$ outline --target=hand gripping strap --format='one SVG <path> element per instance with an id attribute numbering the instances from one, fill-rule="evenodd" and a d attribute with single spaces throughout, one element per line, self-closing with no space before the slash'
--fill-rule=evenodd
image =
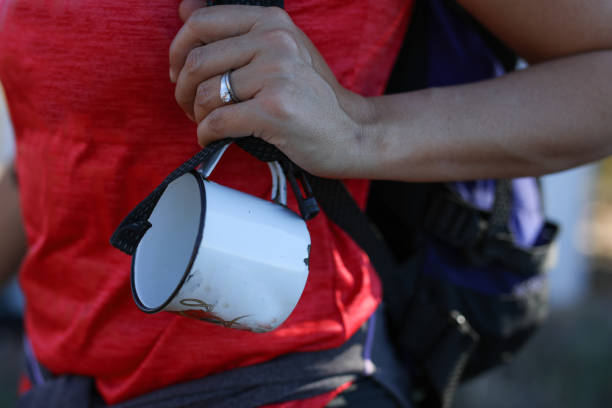
<path id="1" fill-rule="evenodd" d="M 319 210 L 313 198 L 309 197 L 310 183 L 315 196 L 320 200 L 324 210 L 330 219 L 345 231 L 368 253 L 378 272 L 383 275 L 386 297 L 389 303 L 398 306 L 389 308 L 398 311 L 404 311 L 400 305 L 406 292 L 398 289 L 403 285 L 397 283 L 400 275 L 407 279 L 406 274 L 398 275 L 393 273 L 396 268 L 393 258 L 386 245 L 382 242 L 364 214 L 339 180 L 323 179 L 306 173 L 292 162 L 274 146 L 254 137 L 250 136 L 233 140 L 240 147 L 260 160 L 267 162 L 278 161 L 284 166 L 304 219 L 311 219 Z M 232 141 L 231 139 L 225 139 L 210 144 L 175 170 L 146 198 L 128 214 L 111 237 L 111 244 L 129 255 L 133 255 L 140 241 L 151 225 L 148 220 L 161 196 L 170 183 L 202 163 L 214 158 L 219 150 Z M 219 1 L 209 2 L 209 5 L 231 4 L 245 4 L 283 7 L 283 1 L 239 1 Z M 302 196 L 296 181 L 296 175 L 300 177 L 307 197 Z"/>
<path id="2" fill-rule="evenodd" d="M 318 206 L 311 194 L 310 189 L 318 199 L 330 220 L 344 230 L 369 255 L 383 282 L 385 295 L 390 310 L 397 314 L 392 321 L 401 321 L 408 288 L 412 288 L 411 274 L 396 273 L 397 266 L 391 253 L 372 226 L 366 216 L 357 205 L 341 181 L 321 178 L 310 175 L 291 162 L 287 157 L 274 146 L 254 137 L 250 136 L 233 140 L 237 145 L 260 160 L 267 162 L 278 161 L 284 168 L 300 207 L 303 219 L 308 220 L 318 213 Z M 160 198 L 170 183 L 202 163 L 206 163 L 215 157 L 217 152 L 232 140 L 224 139 L 210 144 L 171 173 L 156 189 L 128 214 L 111 237 L 111 244 L 129 255 L 133 255 L 140 241 L 151 225 L 148 220 Z M 283 7 L 283 1 L 209 1 L 208 5 L 233 4 L 246 4 Z M 299 177 L 307 197 L 303 196 L 297 183 Z"/>
<path id="3" fill-rule="evenodd" d="M 151 225 L 148 220 L 157 203 L 165 190 L 170 183 L 202 163 L 212 158 L 220 149 L 231 141 L 229 138 L 212 143 L 188 160 L 171 173 L 155 190 L 128 214 L 113 234 L 110 240 L 111 245 L 130 255 L 133 255 L 139 242 Z M 259 159 L 265 161 L 287 160 L 286 156 L 273 146 L 253 137 L 246 137 L 235 141 L 238 145 Z M 284 7 L 283 0 L 224 0 L 214 1 L 208 0 L 207 6 L 227 4 L 233 4 L 263 6 L 271 6 Z"/>

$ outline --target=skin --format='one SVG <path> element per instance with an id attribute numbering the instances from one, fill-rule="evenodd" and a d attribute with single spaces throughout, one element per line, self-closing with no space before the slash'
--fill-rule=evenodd
<path id="1" fill-rule="evenodd" d="M 183 0 L 178 11 L 185 22 L 170 47 L 170 78 L 176 85 L 175 98 L 187 115 L 198 123 L 197 141 L 202 145 L 227 137 L 237 137 L 251 134 L 275 145 L 299 165 L 314 174 L 327 177 L 385 179 L 412 181 L 441 181 L 545 174 L 612 155 L 612 82 L 608 79 L 612 68 L 612 0 L 549 0 L 508 2 L 501 0 L 464 0 L 459 2 L 504 42 L 535 65 L 523 71 L 479 83 L 373 98 L 364 98 L 342 87 L 308 38 L 294 24 L 284 11 L 274 8 L 219 6 L 208 8 L 199 0 Z M 223 106 L 218 95 L 221 75 L 231 69 L 233 87 L 243 102 Z"/>
<path id="2" fill-rule="evenodd" d="M 20 210 L 18 192 L 7 165 L 0 168 L 0 197 L 3 197 L 0 201 L 0 230 L 3 232 L 0 236 L 0 287 L 17 271 L 20 263 L 26 250 L 26 240 Z"/>
<path id="3" fill-rule="evenodd" d="M 372 98 L 364 98 L 342 87 L 312 43 L 294 24 L 286 13 L 276 8 L 221 6 L 206 8 L 201 0 L 183 0 L 178 12 L 185 23 L 170 47 L 170 78 L 176 85 L 175 98 L 187 115 L 198 123 L 198 141 L 202 146 L 218 139 L 252 134 L 277 146 L 299 165 L 314 174 L 327 177 L 385 179 L 412 181 L 443 181 L 545 174 L 612 155 L 612 50 L 612 0 L 522 0 L 510 2 L 503 0 L 459 0 L 461 4 L 500 39 L 535 65 L 526 70 L 481 83 Z M 17 189 L 5 172 L 0 171 L 0 231 L 11 231 L 0 236 L 0 283 L 15 271 L 25 251 L 25 237 L 21 220 Z M 223 106 L 218 95 L 221 74 L 231 69 L 233 88 L 244 102 Z"/>

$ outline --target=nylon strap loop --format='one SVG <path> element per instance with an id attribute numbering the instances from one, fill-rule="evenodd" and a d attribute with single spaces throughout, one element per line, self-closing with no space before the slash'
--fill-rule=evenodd
<path id="1" fill-rule="evenodd" d="M 110 240 L 110 244 L 129 255 L 133 255 L 140 241 L 151 225 L 148 220 L 160 198 L 170 183 L 199 165 L 213 158 L 220 149 L 232 141 L 232 139 L 224 139 L 210 144 L 185 162 L 164 179 L 158 187 L 129 213 L 113 234 Z M 275 147 L 261 140 L 251 136 L 234 140 L 239 146 L 259 159 L 265 161 L 288 161 L 287 157 Z M 226 4 L 284 7 L 283 0 L 220 0 L 218 1 L 207 1 L 207 6 Z"/>
<path id="2" fill-rule="evenodd" d="M 373 228 L 367 217 L 358 206 L 341 181 L 321 178 L 310 175 L 294 164 L 291 165 L 304 176 L 304 180 L 309 181 L 313 191 L 329 219 L 344 230 L 369 256 L 376 269 L 383 279 L 385 297 L 391 310 L 399 314 L 403 314 L 406 292 L 406 285 L 412 286 L 410 274 L 397 274 L 397 266 L 390 251 Z M 161 196 L 170 183 L 202 163 L 212 159 L 221 148 L 232 141 L 231 139 L 225 139 L 210 144 L 176 169 L 144 200 L 128 214 L 111 237 L 111 244 L 129 255 L 133 255 L 140 241 L 151 225 L 148 220 Z M 260 139 L 250 136 L 233 140 L 240 147 L 263 162 L 277 161 L 287 164 L 291 161 L 274 146 Z M 232 0 L 207 1 L 208 5 L 236 4 L 283 7 L 283 0 L 256 1 Z M 305 218 L 310 219 L 318 210 L 312 200 L 300 206 L 308 209 L 308 214 L 301 214 Z M 299 202 L 305 198 L 294 187 L 294 192 Z M 294 171 L 289 173 L 288 177 L 295 177 Z"/>
<path id="3" fill-rule="evenodd" d="M 111 245 L 128 254 L 133 255 L 140 241 L 146 232 L 151 226 L 148 220 L 163 193 L 171 182 L 195 168 L 200 164 L 213 158 L 220 149 L 232 141 L 232 139 L 224 139 L 210 144 L 181 165 L 166 177 L 156 189 L 152 192 L 127 215 L 113 234 L 110 240 Z"/>

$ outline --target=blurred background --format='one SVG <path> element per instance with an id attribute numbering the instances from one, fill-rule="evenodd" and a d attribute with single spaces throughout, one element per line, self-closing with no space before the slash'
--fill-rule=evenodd
<path id="1" fill-rule="evenodd" d="M 511 408 L 519 407 L 542 408 L 612 408 L 612 159 L 600 163 L 545 177 L 543 181 L 548 214 L 562 225 L 557 265 L 550 271 L 551 308 L 549 319 L 535 336 L 510 364 L 472 381 L 461 387 L 454 408 Z"/>
<path id="2" fill-rule="evenodd" d="M 612 278 L 612 159 L 604 162 L 545 177 L 543 181 L 547 211 L 550 217 L 561 223 L 562 233 L 558 247 L 558 263 L 550 272 L 551 290 L 551 314 L 546 324 L 511 364 L 497 369 L 464 385 L 459 391 L 454 407 L 461 408 L 520 407 L 597 408 L 612 407 Z M 14 407 L 21 363 L 21 343 L 23 302 L 16 281 L 13 281 L 0 290 L 0 408 Z M 7 111 L 0 87 L 0 164 L 10 163 L 14 154 L 13 136 Z"/>

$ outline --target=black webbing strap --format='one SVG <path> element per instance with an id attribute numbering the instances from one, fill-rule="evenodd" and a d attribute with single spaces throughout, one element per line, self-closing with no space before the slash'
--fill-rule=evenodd
<path id="1" fill-rule="evenodd" d="M 308 174 L 308 178 L 314 194 L 321 208 L 330 220 L 346 232 L 368 255 L 374 267 L 380 276 L 383 286 L 383 291 L 389 317 L 389 322 L 391 326 L 401 321 L 407 305 L 416 275 L 400 271 L 392 253 L 380 235 L 374 228 L 367 216 L 359 207 L 344 185 L 340 180 L 321 178 Z M 392 331 L 398 329 L 397 327 L 390 327 Z"/>
<path id="2" fill-rule="evenodd" d="M 515 242 L 509 227 L 514 200 L 512 180 L 507 179 L 501 179 L 496 182 L 494 203 L 490 211 L 485 232 L 478 245 L 468 250 L 471 258 L 476 265 L 494 261 L 507 267 L 517 273 L 529 276 L 539 273 L 547 255 L 550 245 L 557 233 L 558 229 L 556 225 L 546 222 L 540 232 L 539 237 L 540 244 L 536 243 L 532 248 L 519 247 Z"/>
<path id="3" fill-rule="evenodd" d="M 501 264 L 519 274 L 528 276 L 537 274 L 546 257 L 550 243 L 556 235 L 558 229 L 555 224 L 545 223 L 538 239 L 543 243 L 530 248 L 522 248 L 515 243 L 509 227 L 513 203 L 513 189 L 511 180 L 501 179 L 496 181 L 495 198 L 492 208 L 488 211 L 481 210 L 466 202 L 448 187 L 442 188 L 433 195 L 430 205 L 425 214 L 424 221 L 425 230 L 432 236 L 442 242 L 463 250 L 473 264 L 483 266 L 493 262 Z"/>
<path id="4" fill-rule="evenodd" d="M 133 255 L 140 241 L 146 232 L 151 226 L 148 219 L 163 193 L 171 182 L 190 171 L 199 165 L 208 161 L 215 157 L 219 150 L 232 141 L 232 139 L 226 139 L 219 141 L 213 142 L 182 164 L 163 180 L 160 185 L 132 210 L 120 224 L 110 239 L 111 245 L 130 255 Z M 287 160 L 286 156 L 273 146 L 253 137 L 247 137 L 235 140 L 238 145 L 262 161 Z M 226 1 L 207 1 L 207 5 L 234 4 L 283 7 L 283 0 L 238 0 Z M 291 173 L 290 178 L 295 177 Z"/>
<path id="5" fill-rule="evenodd" d="M 479 336 L 462 314 L 454 310 L 449 313 L 443 332 L 433 350 L 429 352 L 424 362 L 424 367 L 432 386 L 436 389 L 435 406 L 442 408 L 451 408 L 455 392 L 460 383 L 467 365 L 479 343 Z M 438 320 L 445 321 L 441 315 Z"/>
<path id="6" fill-rule="evenodd" d="M 311 187 L 314 195 L 329 218 L 351 236 L 355 241 L 369 256 L 376 269 L 382 277 L 386 299 L 390 309 L 399 314 L 404 312 L 406 289 L 400 290 L 398 274 L 394 273 L 397 267 L 389 250 L 373 229 L 366 215 L 362 212 L 344 186 L 339 180 L 324 179 L 308 174 L 294 164 L 274 146 L 254 137 L 246 137 L 234 140 L 238 146 L 262 161 L 279 161 L 282 165 L 298 201 L 302 217 L 307 220 L 313 217 L 319 211 L 313 197 L 307 197 Z M 232 140 L 226 139 L 211 144 L 188 160 L 171 173 L 160 185 L 123 220 L 111 238 L 111 244 L 129 255 L 133 255 L 139 242 L 151 225 L 148 220 L 155 206 L 170 183 L 197 166 L 213 158 L 220 149 Z M 283 7 L 283 1 L 268 1 L 221 0 L 208 2 L 209 5 L 238 4 Z M 302 184 L 302 189 L 307 193 L 305 198 L 297 184 L 298 178 Z M 400 278 L 409 281 L 410 276 L 404 276 Z"/>
<path id="7" fill-rule="evenodd" d="M 202 164 L 206 164 L 217 156 L 218 152 L 227 144 L 234 142 L 240 147 L 258 159 L 265 162 L 279 161 L 283 167 L 288 180 L 296 197 L 302 218 L 306 220 L 312 219 L 319 211 L 316 200 L 311 194 L 311 189 L 305 176 L 306 172 L 294 164 L 280 151 L 274 146 L 260 139 L 251 136 L 234 139 L 228 138 L 210 144 L 181 165 L 166 177 L 155 190 L 151 193 L 127 215 L 110 238 L 110 244 L 129 255 L 133 255 L 140 241 L 151 225 L 148 220 L 163 193 L 171 182 Z M 303 186 L 297 185 L 299 180 Z"/>
<path id="8" fill-rule="evenodd" d="M 491 214 L 488 221 L 489 225 L 486 233 L 492 236 L 497 236 L 500 234 L 505 234 L 510 235 L 509 224 L 514 200 L 513 195 L 513 190 L 512 181 L 508 179 L 497 179 L 495 185 L 495 195 L 494 202 L 491 209 Z"/>
<path id="9" fill-rule="evenodd" d="M 146 232 L 151 226 L 148 220 L 162 195 L 170 183 L 193 169 L 202 163 L 206 162 L 212 158 L 226 145 L 232 141 L 231 139 L 224 139 L 210 144 L 181 165 L 171 173 L 139 204 L 125 217 L 113 234 L 110 240 L 111 245 L 128 254 L 133 255 L 140 241 Z"/>
<path id="10" fill-rule="evenodd" d="M 401 290 L 397 282 L 396 266 L 390 251 L 377 235 L 367 217 L 358 206 L 343 184 L 338 180 L 324 179 L 308 174 L 295 165 L 281 152 L 274 146 L 254 137 L 235 139 L 236 144 L 260 160 L 267 162 L 272 161 L 279 161 L 286 173 L 298 200 L 303 219 L 311 219 L 318 210 L 312 197 L 304 196 L 300 193 L 296 178 L 300 177 L 303 189 L 308 193 L 311 188 L 328 217 L 351 236 L 355 241 L 370 257 L 373 264 L 383 279 L 385 294 L 390 310 L 403 313 L 402 303 L 405 303 L 406 290 Z M 148 219 L 164 191 L 170 183 L 199 165 L 213 158 L 221 148 L 233 140 L 225 139 L 210 144 L 176 169 L 144 200 L 127 215 L 111 238 L 111 244 L 129 255 L 133 255 L 141 239 L 151 226 Z M 231 0 L 208 1 L 208 5 L 237 4 L 283 7 L 283 1 Z M 407 275 L 403 279 L 410 279 Z"/>
<path id="11" fill-rule="evenodd" d="M 512 204 L 512 185 L 510 180 L 501 179 L 496 181 L 494 202 L 490 211 L 483 211 L 465 201 L 449 186 L 443 186 L 433 195 L 430 206 L 426 213 L 424 222 L 426 230 L 437 238 L 451 245 L 467 248 L 474 248 L 479 246 L 484 239 L 504 234 L 509 234 L 508 223 L 511 214 Z"/>
<path id="12" fill-rule="evenodd" d="M 385 296 L 390 311 L 399 315 L 403 314 L 407 294 L 407 284 L 411 283 L 411 275 L 395 273 L 397 266 L 391 253 L 382 240 L 378 236 L 365 214 L 358 206 L 341 181 L 317 177 L 304 172 L 288 160 L 285 155 L 273 146 L 253 137 L 247 137 L 233 140 L 243 149 L 263 161 L 280 161 L 292 185 L 296 184 L 295 175 L 296 170 L 306 176 L 303 185 L 306 189 L 310 186 L 321 207 L 328 217 L 348 234 L 369 256 L 375 268 L 382 278 Z M 224 139 L 212 143 L 181 165 L 163 180 L 161 184 L 128 214 L 111 237 L 111 244 L 129 255 L 133 255 L 139 242 L 151 225 L 148 220 L 161 196 L 170 183 L 199 165 L 213 159 L 222 147 L 233 141 L 232 139 Z M 305 206 L 312 206 L 312 201 L 305 201 Z M 300 194 L 298 189 L 294 185 L 293 189 L 296 194 Z"/>

